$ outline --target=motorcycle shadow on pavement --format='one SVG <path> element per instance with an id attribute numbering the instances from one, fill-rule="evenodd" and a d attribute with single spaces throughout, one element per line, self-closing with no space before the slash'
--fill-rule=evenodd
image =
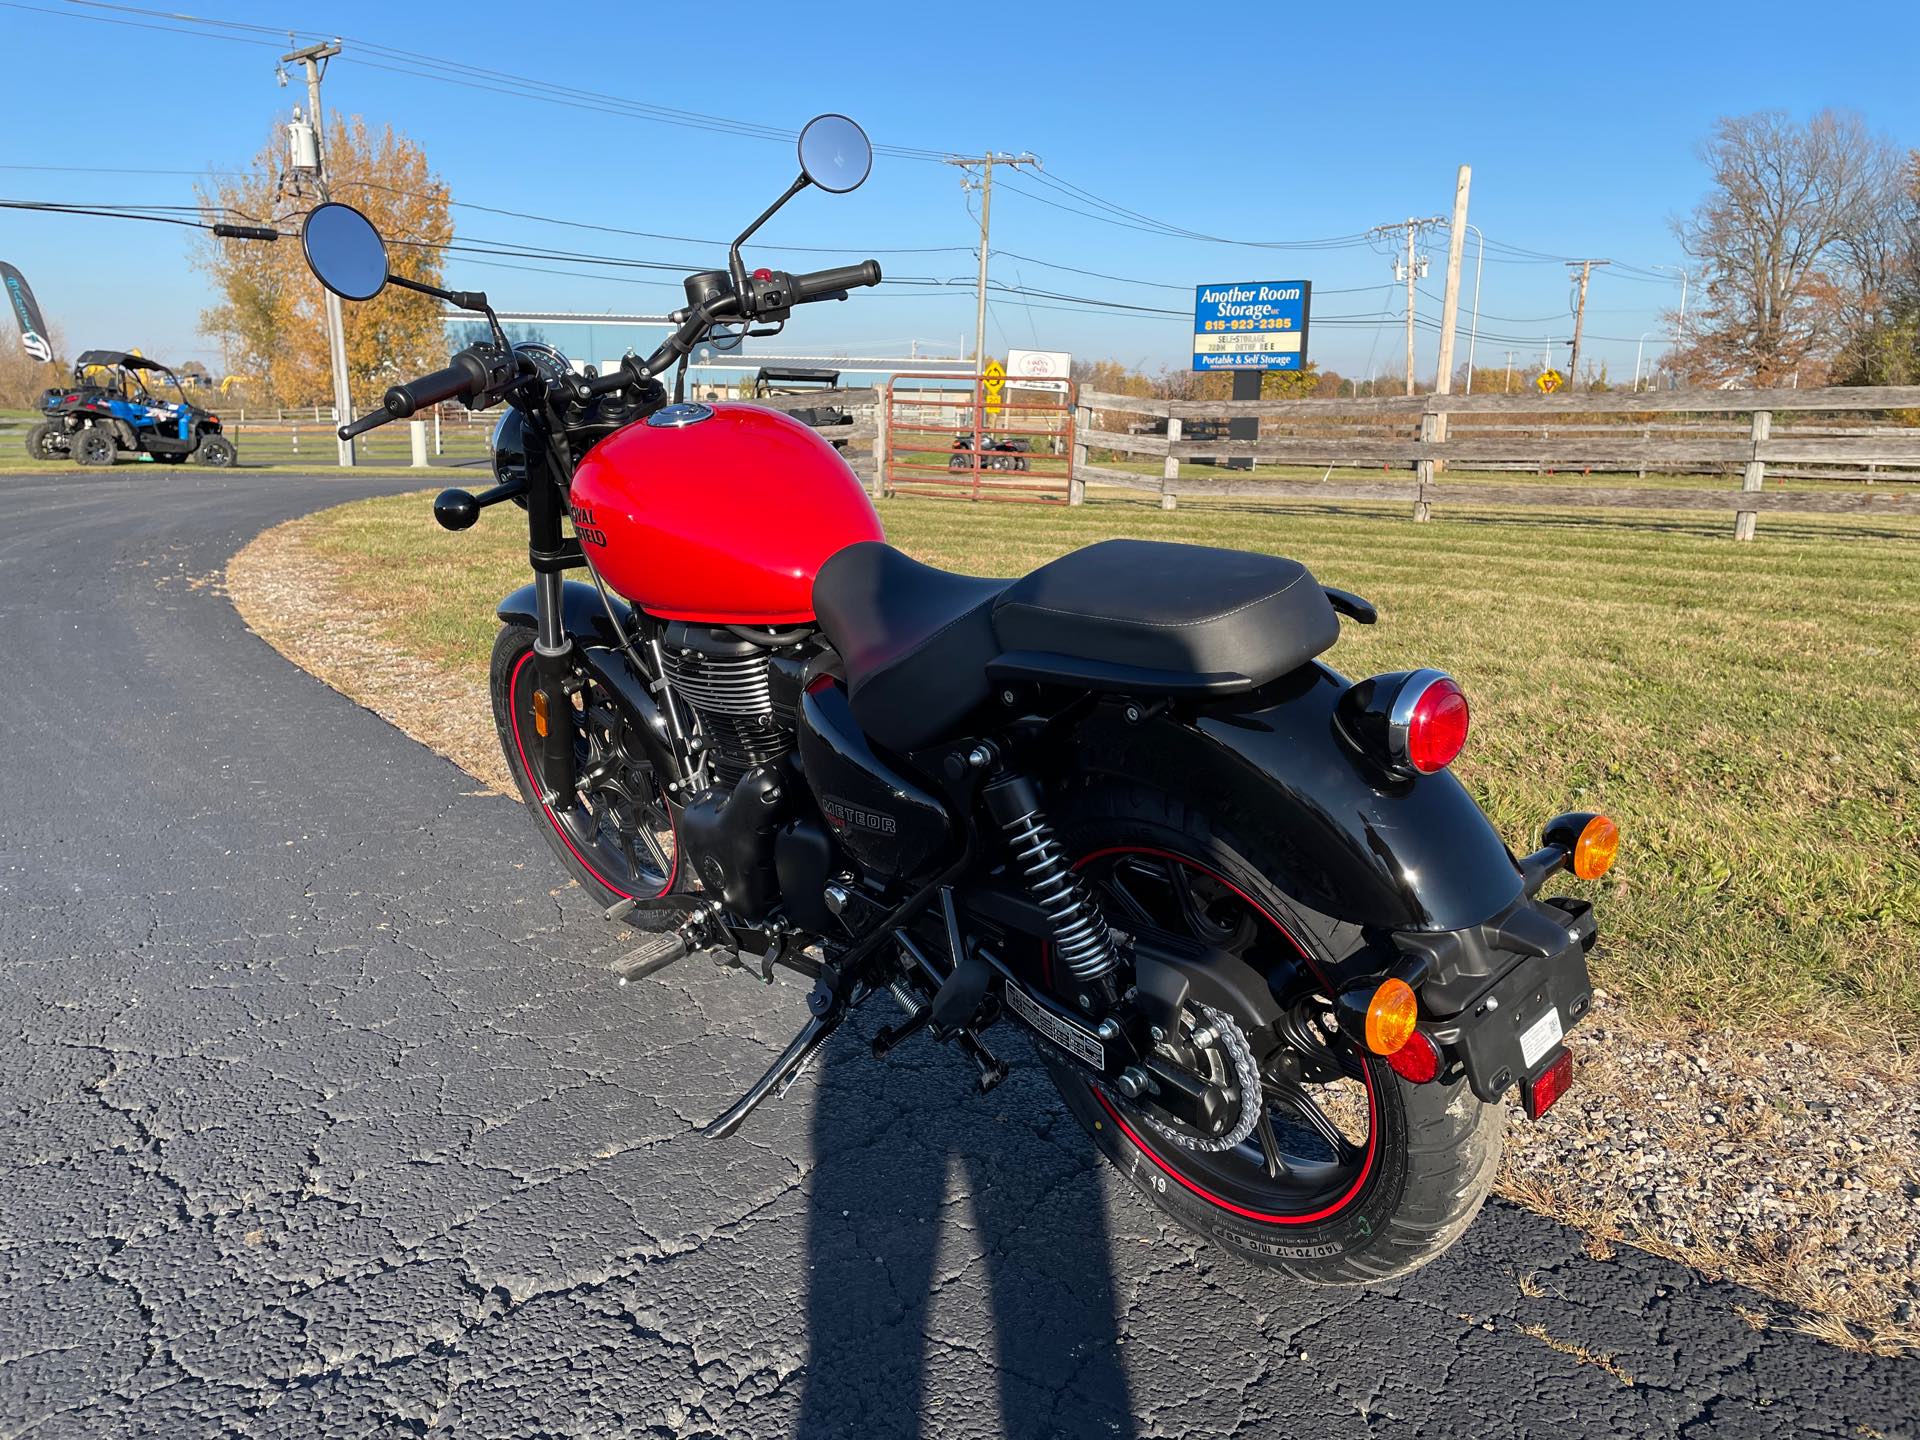
<path id="1" fill-rule="evenodd" d="M 1011 1067 L 1010 1079 L 988 1096 L 975 1093 L 972 1067 L 961 1053 L 916 1037 L 879 1063 L 867 1052 L 871 1032 L 885 1017 L 876 1005 L 844 1029 L 822 1053 L 812 1126 L 814 1162 L 808 1222 L 808 1353 L 798 1438 L 979 1434 L 998 1390 L 999 1433 L 1013 1438 L 1134 1435 L 1127 1378 L 1122 1361 L 1101 1162 L 1057 1097 L 1029 1043 L 1000 1026 L 991 1038 Z"/>

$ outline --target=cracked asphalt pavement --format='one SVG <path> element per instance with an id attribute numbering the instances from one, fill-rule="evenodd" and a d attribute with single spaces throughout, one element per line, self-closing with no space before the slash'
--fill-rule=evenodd
<path id="1" fill-rule="evenodd" d="M 1576 1233 L 1496 1202 L 1450 1255 L 1401 1285 L 1371 1291 L 1315 1292 L 1266 1277 L 1166 1226 L 1098 1163 L 1018 1038 L 1001 1040 L 1015 1076 L 981 1098 L 962 1059 L 918 1041 L 876 1064 L 856 1024 L 800 1084 L 725 1143 L 691 1133 L 755 1078 L 804 1017 L 802 994 L 690 961 L 623 991 L 605 973 L 622 939 L 570 888 L 520 810 L 284 661 L 242 625 L 218 585 L 227 557 L 266 524 L 410 481 L 127 470 L 0 479 L 0 604 L 12 657 L 0 688 L 0 946 L 6 1002 L 0 1048 L 0 1436 L 35 1436 L 1080 1436 L 1913 1436 L 1920 1362 L 1871 1358 L 1742 1318 L 1776 1306 L 1635 1250 L 1593 1260 Z"/>

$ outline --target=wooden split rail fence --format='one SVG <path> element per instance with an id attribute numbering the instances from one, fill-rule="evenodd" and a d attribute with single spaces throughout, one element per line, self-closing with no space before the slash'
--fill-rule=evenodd
<path id="1" fill-rule="evenodd" d="M 1751 539 L 1761 511 L 1920 516 L 1920 426 L 1897 423 L 1863 424 L 1851 417 L 1920 410 L 1920 386 L 1812 389 L 1702 390 L 1533 396 L 1443 395 L 1330 400 L 1180 401 L 1081 390 L 1076 396 L 1069 492 L 1079 504 L 1089 483 L 1155 491 L 1170 510 L 1180 494 L 1254 493 L 1270 499 L 1407 503 L 1417 521 L 1430 518 L 1435 504 L 1734 512 L 1736 538 Z M 880 389 L 851 387 L 753 401 L 779 411 L 835 409 L 850 418 L 817 430 L 840 447 L 855 472 L 876 494 L 884 482 L 889 443 L 886 398 Z M 1537 470 L 1739 476 L 1739 488 L 1606 484 L 1563 475 L 1550 483 L 1507 483 L 1437 476 L 1453 471 Z M 1249 462 L 1319 468 L 1390 467 L 1408 478 L 1318 482 L 1223 468 L 1208 480 L 1180 474 L 1182 461 Z M 331 449 L 328 423 L 276 414 L 266 425 L 250 414 L 239 426 L 244 462 L 249 431 L 256 445 L 298 424 L 300 449 Z M 492 416 L 448 415 L 445 454 L 482 457 Z M 1160 460 L 1159 477 L 1092 461 L 1096 453 Z M 1843 482 L 1827 489 L 1764 490 L 1769 475 Z M 1263 421 L 1260 439 L 1226 438 L 1227 421 Z M 1775 427 L 1775 417 L 1827 416 L 1827 424 Z M 1187 425 L 1208 433 L 1188 439 Z M 1862 482 L 1913 481 L 1889 487 Z"/>
<path id="2" fill-rule="evenodd" d="M 1705 390 L 1529 396 L 1435 395 L 1340 400 L 1180 401 L 1080 391 L 1074 468 L 1076 499 L 1088 481 L 1157 490 L 1164 508 L 1173 509 L 1182 490 L 1200 494 L 1256 478 L 1228 471 L 1211 483 L 1181 477 L 1181 460 L 1256 461 L 1302 466 L 1392 466 L 1410 472 L 1401 482 L 1260 480 L 1257 493 L 1270 498 L 1408 502 L 1417 521 L 1429 518 L 1435 503 L 1734 511 L 1736 539 L 1752 539 L 1760 511 L 1920 515 L 1920 492 L 1865 489 L 1762 491 L 1769 467 L 1874 467 L 1873 478 L 1920 480 L 1920 426 L 1828 427 L 1803 437 L 1774 431 L 1774 416 L 1816 412 L 1853 414 L 1920 409 L 1920 386 L 1823 389 Z M 1435 481 L 1448 466 L 1463 470 L 1520 468 L 1710 474 L 1739 469 L 1740 489 Z M 1224 422 L 1250 419 L 1325 429 L 1315 434 L 1269 434 L 1257 439 L 1183 438 L 1186 424 L 1203 420 L 1208 431 L 1225 431 Z M 1650 429 L 1649 415 L 1743 416 L 1745 433 L 1694 436 Z M 1099 452 L 1164 459 L 1161 478 L 1090 462 L 1089 454 Z M 1639 423 L 1579 425 L 1538 436 L 1542 422 L 1601 416 L 1634 416 Z M 1122 415 L 1164 421 L 1164 433 L 1141 433 L 1114 423 Z M 1453 416 L 1465 422 L 1449 436 Z"/>

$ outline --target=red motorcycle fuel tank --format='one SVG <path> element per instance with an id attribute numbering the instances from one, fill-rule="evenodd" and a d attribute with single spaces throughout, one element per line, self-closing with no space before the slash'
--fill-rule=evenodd
<path id="1" fill-rule="evenodd" d="M 813 620 L 812 581 L 826 559 L 852 542 L 884 539 L 881 524 L 860 482 L 832 445 L 804 424 L 782 414 L 746 404 L 672 405 L 603 439 L 581 459 L 570 488 L 570 512 L 584 550 L 608 585 L 647 612 L 663 619 L 779 627 Z"/>

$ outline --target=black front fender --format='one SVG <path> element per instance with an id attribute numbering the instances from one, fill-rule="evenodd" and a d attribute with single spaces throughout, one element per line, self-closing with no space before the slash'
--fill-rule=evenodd
<path id="1" fill-rule="evenodd" d="M 618 648 L 620 638 L 597 591 L 591 585 L 576 581 L 565 581 L 562 586 L 562 619 L 565 632 L 582 642 Z M 502 623 L 522 625 L 537 630 L 535 588 L 534 583 L 527 583 L 501 599 L 495 614 Z M 628 611 L 622 618 L 632 632 Z"/>
<path id="2" fill-rule="evenodd" d="M 586 583 L 567 581 L 562 586 L 562 622 L 565 633 L 573 639 L 576 661 L 597 678 L 615 695 L 648 750 L 648 758 L 667 776 L 677 776 L 682 772 L 669 724 L 650 687 L 648 677 L 637 672 L 622 650 L 620 637 L 597 591 Z M 501 622 L 537 630 L 535 588 L 530 582 L 509 594 L 499 604 L 495 613 Z M 630 637 L 635 633 L 631 610 L 622 615 Z"/>
<path id="3" fill-rule="evenodd" d="M 1349 682 L 1317 662 L 1251 694 L 1202 706 L 1180 721 L 1167 717 L 1134 726 L 1118 720 L 1090 722 L 1084 764 L 1157 783 L 1204 814 L 1230 809 L 1264 858 L 1277 867 L 1290 897 L 1330 918 L 1369 928 L 1446 932 L 1480 924 L 1522 896 L 1521 874 L 1508 849 L 1471 796 L 1449 772 L 1397 778 L 1355 752 L 1334 730 L 1334 704 Z"/>

